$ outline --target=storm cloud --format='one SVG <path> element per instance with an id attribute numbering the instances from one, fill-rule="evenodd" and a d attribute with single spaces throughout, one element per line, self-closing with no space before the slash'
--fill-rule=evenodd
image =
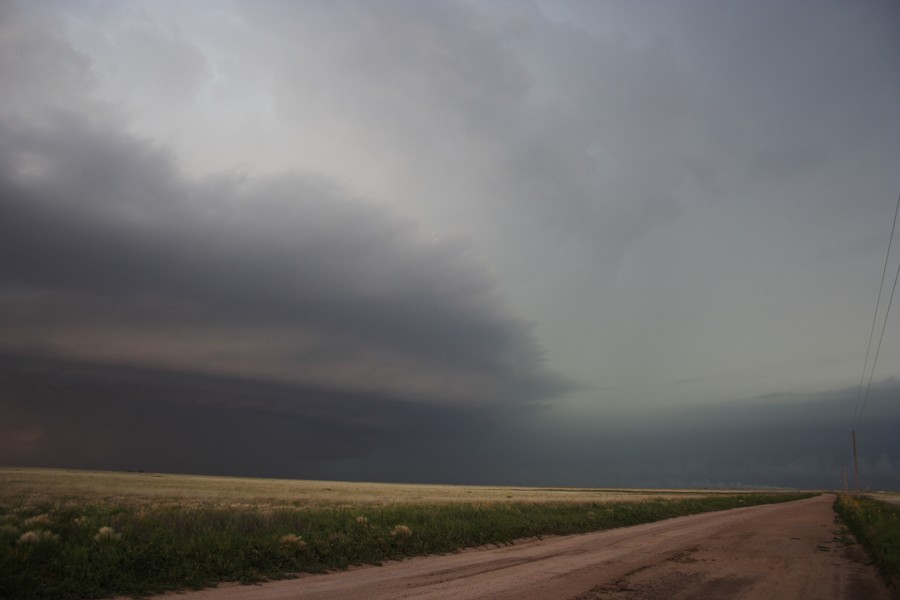
<path id="1" fill-rule="evenodd" d="M 695 3 L 341 2 L 61 2 L 0 4 L 0 398 L 0 463 L 331 478 L 576 485 L 737 485 L 836 486 L 847 463 L 849 428 L 858 424 L 868 486 L 897 487 L 900 452 L 888 433 L 897 425 L 896 395 L 900 347 L 893 310 L 861 424 L 853 414 L 898 183 L 900 81 L 896 72 L 900 16 L 892 2 Z M 896 244 L 887 264 L 900 261 Z"/>
<path id="2" fill-rule="evenodd" d="M 543 371 L 540 350 L 524 322 L 506 313 L 488 273 L 457 244 L 426 239 L 409 223 L 361 203 L 330 182 L 294 175 L 252 178 L 225 175 L 192 182 L 180 177 L 165 152 L 62 114 L 41 130 L 6 127 L 1 159 L 4 174 L 0 231 L 6 328 L 5 347 L 130 364 L 164 365 L 170 368 L 263 374 L 282 380 L 328 384 L 341 388 L 393 391 L 421 400 L 481 403 L 503 400 L 525 402 L 564 390 L 567 384 Z"/>
<path id="3" fill-rule="evenodd" d="M 548 371 L 528 324 L 512 315 L 497 293 L 490 273 L 459 244 L 426 237 L 409 221 L 366 205 L 330 181 L 295 174 L 254 178 L 227 174 L 192 181 L 179 174 L 170 155 L 150 144 L 61 112 L 40 129 L 4 123 L 0 239 L 2 324 L 0 398 L 4 405 L 5 460 L 29 464 L 56 463 L 63 455 L 68 466 L 219 471 L 224 464 L 241 472 L 292 473 L 296 461 L 360 458 L 375 450 L 437 442 L 451 430 L 460 435 L 569 391 L 576 384 Z"/>

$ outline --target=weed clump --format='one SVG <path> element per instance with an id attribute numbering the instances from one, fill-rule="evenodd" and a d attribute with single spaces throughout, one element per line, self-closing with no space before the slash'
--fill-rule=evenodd
<path id="1" fill-rule="evenodd" d="M 306 547 L 306 543 L 301 536 L 293 534 L 286 534 L 281 537 L 279 541 L 284 548 L 290 550 L 300 550 Z"/>
<path id="2" fill-rule="evenodd" d="M 99 527 L 98 533 L 94 536 L 94 540 L 99 543 L 114 543 L 120 541 L 122 536 L 121 533 L 116 532 L 112 527 L 107 526 Z"/>
<path id="3" fill-rule="evenodd" d="M 27 518 L 22 523 L 27 527 L 46 527 L 52 524 L 52 518 L 47 514 L 40 514 L 35 516 Z"/>
<path id="4" fill-rule="evenodd" d="M 16 543 L 20 545 L 51 543 L 59 541 L 59 537 L 58 535 L 46 530 L 31 530 L 21 534 L 21 535 Z"/>
<path id="5" fill-rule="evenodd" d="M 391 536 L 396 537 L 407 538 L 412 536 L 412 531 L 407 525 L 400 524 L 393 527 L 391 531 Z"/>

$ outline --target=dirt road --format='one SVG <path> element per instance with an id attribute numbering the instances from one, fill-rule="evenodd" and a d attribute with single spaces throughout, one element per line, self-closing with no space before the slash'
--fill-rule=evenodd
<path id="1" fill-rule="evenodd" d="M 618 530 L 524 542 L 505 547 L 471 550 L 452 555 L 418 558 L 388 564 L 253 586 L 229 586 L 177 596 L 182 600 L 392 600 L 404 598 L 469 600 L 480 599 L 517 599 L 638 600 L 703 598 L 756 599 L 814 599 L 889 600 L 893 596 L 874 568 L 866 563 L 859 548 L 841 541 L 831 506 L 834 497 L 828 495 L 801 501 L 690 516 Z"/>

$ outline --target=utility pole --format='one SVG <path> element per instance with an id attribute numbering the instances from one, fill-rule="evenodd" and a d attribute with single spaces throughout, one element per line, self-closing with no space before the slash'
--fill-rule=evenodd
<path id="1" fill-rule="evenodd" d="M 855 430 L 851 431 L 854 470 L 856 491 L 856 495 L 859 496 L 861 492 L 859 472 L 858 461 L 856 438 Z"/>

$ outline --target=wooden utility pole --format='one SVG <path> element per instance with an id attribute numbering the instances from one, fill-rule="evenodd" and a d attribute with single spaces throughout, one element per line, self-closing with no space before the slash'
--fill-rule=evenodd
<path id="1" fill-rule="evenodd" d="M 859 472 L 857 448 L 855 430 L 851 431 L 853 458 L 856 492 L 857 496 L 859 496 L 861 492 Z"/>

